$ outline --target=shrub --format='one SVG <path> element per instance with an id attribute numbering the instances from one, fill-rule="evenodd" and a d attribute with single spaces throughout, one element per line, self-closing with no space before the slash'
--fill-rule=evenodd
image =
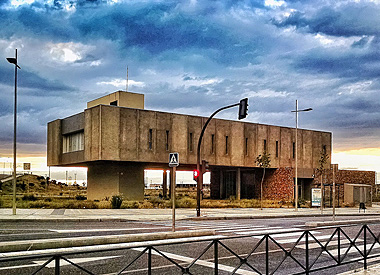
<path id="1" fill-rule="evenodd" d="M 176 204 L 176 208 L 195 208 L 196 206 L 196 200 L 192 199 L 188 197 L 181 197 L 183 198 L 176 199 L 175 204 Z"/>
<path id="2" fill-rule="evenodd" d="M 78 195 L 74 198 L 76 198 L 76 200 L 86 200 L 87 198 L 87 197 L 82 195 Z"/>
<path id="3" fill-rule="evenodd" d="M 28 195 L 24 195 L 22 198 L 22 200 L 27 201 L 35 201 L 38 199 L 32 194 Z"/>
<path id="4" fill-rule="evenodd" d="M 111 205 L 112 209 L 120 209 L 121 206 L 123 201 L 123 197 L 120 195 L 114 195 L 113 197 L 112 195 L 111 201 Z"/>
<path id="5" fill-rule="evenodd" d="M 122 206 L 122 208 L 133 209 L 138 209 L 139 207 L 139 202 L 137 201 L 125 201 Z"/>

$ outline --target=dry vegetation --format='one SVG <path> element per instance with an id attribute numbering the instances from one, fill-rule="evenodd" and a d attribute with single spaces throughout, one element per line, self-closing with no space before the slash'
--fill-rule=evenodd
<path id="1" fill-rule="evenodd" d="M 86 199 L 86 187 L 75 185 L 68 186 L 64 184 L 58 183 L 53 181 L 46 185 L 46 178 L 29 175 L 18 180 L 17 185 L 17 208 L 48 208 L 57 209 L 62 208 L 66 209 L 91 208 L 118 208 L 120 207 L 113 207 L 114 198 L 106 198 L 101 201 L 91 201 Z M 137 208 L 145 209 L 150 208 L 171 208 L 172 204 L 169 198 L 162 198 L 162 189 L 145 189 L 145 197 L 143 201 L 127 201 L 122 198 L 120 208 Z M 256 199 L 250 199 L 236 200 L 232 198 L 224 200 L 211 200 L 209 191 L 206 190 L 201 201 L 201 208 L 260 208 L 260 200 Z M 176 191 L 176 208 L 196 208 L 196 188 L 178 188 Z M 0 207 L 10 208 L 12 204 L 12 182 L 10 181 L 0 185 Z M 264 200 L 263 207 L 267 208 L 292 207 L 291 202 Z"/>

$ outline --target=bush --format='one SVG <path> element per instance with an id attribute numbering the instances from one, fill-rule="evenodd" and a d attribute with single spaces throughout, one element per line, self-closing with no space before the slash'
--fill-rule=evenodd
<path id="1" fill-rule="evenodd" d="M 195 208 L 196 206 L 196 200 L 192 199 L 188 197 L 183 197 L 179 199 L 176 199 L 175 204 L 177 209 L 178 208 Z"/>
<path id="2" fill-rule="evenodd" d="M 111 205 L 112 209 L 120 209 L 123 201 L 123 197 L 120 195 L 113 195 L 111 201 Z"/>
<path id="3" fill-rule="evenodd" d="M 86 200 L 87 198 L 87 197 L 82 195 L 78 195 L 74 198 L 76 198 L 76 200 Z"/>
<path id="4" fill-rule="evenodd" d="M 30 195 L 24 195 L 22 198 L 23 201 L 35 201 L 38 199 L 32 194 Z"/>

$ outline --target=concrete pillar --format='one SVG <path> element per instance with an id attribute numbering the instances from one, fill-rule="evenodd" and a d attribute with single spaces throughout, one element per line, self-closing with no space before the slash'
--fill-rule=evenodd
<path id="1" fill-rule="evenodd" d="M 172 180 L 171 171 L 168 173 L 170 173 L 169 182 L 169 193 L 168 196 L 169 194 L 169 199 L 171 199 L 172 185 Z"/>
<path id="2" fill-rule="evenodd" d="M 167 196 L 167 171 L 168 170 L 164 169 L 163 174 L 163 188 L 162 186 L 163 193 L 163 197 L 166 198 Z"/>
<path id="3" fill-rule="evenodd" d="M 88 170 L 87 177 L 88 181 L 87 192 L 87 196 L 89 200 L 102 200 L 106 198 L 110 198 L 114 195 L 122 195 L 127 200 L 137 200 L 139 201 L 144 199 L 144 166 L 139 163 L 103 161 L 105 162 L 101 162 L 93 163 L 88 166 Z"/>
<path id="4" fill-rule="evenodd" d="M 224 174 L 222 169 L 220 169 L 220 179 L 219 177 L 220 183 L 219 181 L 220 187 L 220 199 L 224 199 L 223 195 L 224 191 Z"/>
<path id="5" fill-rule="evenodd" d="M 239 200 L 241 199 L 241 169 L 239 168 L 237 168 L 236 177 L 236 199 Z"/>

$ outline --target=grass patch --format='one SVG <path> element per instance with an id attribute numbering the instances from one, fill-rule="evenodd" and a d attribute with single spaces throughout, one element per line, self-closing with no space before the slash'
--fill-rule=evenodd
<path id="1" fill-rule="evenodd" d="M 59 188 L 54 194 L 48 193 L 31 193 L 23 194 L 17 193 L 17 208 L 38 208 L 61 209 L 108 209 L 112 208 L 131 209 L 152 209 L 156 208 L 163 209 L 172 207 L 171 199 L 162 197 L 162 190 L 158 189 L 151 189 L 145 190 L 144 201 L 127 201 L 120 196 L 116 196 L 100 201 L 99 200 L 93 201 L 87 200 L 86 193 L 76 188 L 70 188 L 69 190 Z M 201 204 L 201 208 L 260 208 L 260 200 L 256 199 L 247 199 L 237 200 L 233 198 L 222 200 L 218 200 L 210 199 L 210 195 L 209 191 L 205 191 Z M 196 208 L 196 189 L 178 188 L 176 191 L 176 208 Z M 263 200 L 263 208 L 293 207 L 291 202 L 268 200 Z M 0 196 L 0 207 L 12 208 L 12 194 L 4 194 Z"/>

